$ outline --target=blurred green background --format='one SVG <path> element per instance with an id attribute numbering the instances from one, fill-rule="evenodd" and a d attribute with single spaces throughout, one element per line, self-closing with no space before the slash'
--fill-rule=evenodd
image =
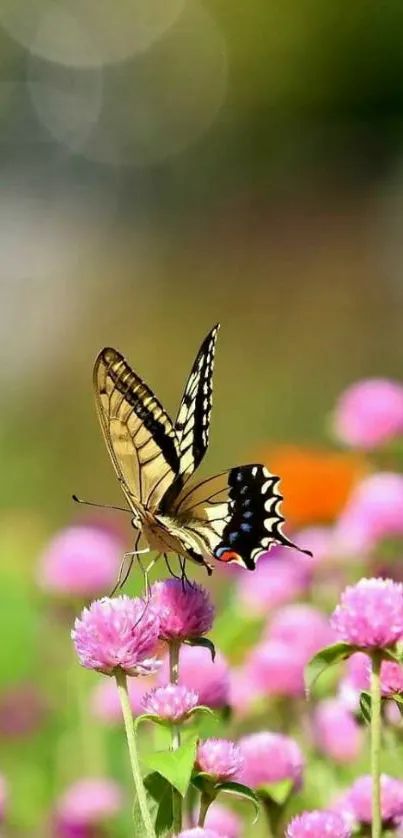
<path id="1" fill-rule="evenodd" d="M 47 537 L 58 527 L 78 518 L 70 498 L 73 491 L 94 500 L 116 502 L 119 495 L 94 412 L 91 379 L 93 359 L 102 345 L 115 345 L 155 390 L 170 412 L 174 414 L 194 355 L 207 330 L 220 319 L 209 471 L 248 459 L 260 446 L 280 441 L 324 441 L 327 415 L 340 389 L 357 377 L 380 374 L 400 377 L 403 349 L 403 6 L 398 1 L 353 3 L 287 0 L 271 4 L 256 0 L 236 6 L 228 1 L 113 0 L 2 1 L 0 7 L 0 260 L 1 419 L 0 618 L 3 637 L 0 672 L 2 685 L 37 677 L 37 660 L 44 634 L 34 581 L 37 558 Z"/>

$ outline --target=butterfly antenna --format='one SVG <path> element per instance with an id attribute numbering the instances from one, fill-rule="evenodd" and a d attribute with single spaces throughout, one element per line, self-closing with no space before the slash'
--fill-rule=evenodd
<path id="1" fill-rule="evenodd" d="M 130 509 L 112 505 L 102 504 L 81 499 L 77 495 L 73 494 L 72 498 L 75 503 L 104 509 L 120 511 L 132 514 Z"/>

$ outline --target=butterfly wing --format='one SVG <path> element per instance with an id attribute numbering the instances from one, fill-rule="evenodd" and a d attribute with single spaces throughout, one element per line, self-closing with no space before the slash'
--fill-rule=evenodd
<path id="1" fill-rule="evenodd" d="M 219 327 L 218 323 L 207 335 L 200 348 L 190 373 L 180 405 L 175 424 L 175 428 L 180 448 L 180 472 L 184 482 L 188 479 L 198 466 L 203 458 L 208 446 L 210 418 L 212 403 L 212 376 L 214 364 L 215 346 Z"/>
<path id="2" fill-rule="evenodd" d="M 184 487 L 177 501 L 177 515 L 184 518 L 185 525 L 198 534 L 203 544 L 214 558 L 223 562 L 235 562 L 251 570 L 255 568 L 257 560 L 274 545 L 282 545 L 300 549 L 282 533 L 282 526 L 284 519 L 279 510 L 283 498 L 278 490 L 279 478 L 268 471 L 264 466 L 256 464 L 233 468 L 228 471 L 206 480 L 192 488 Z"/>
<path id="3" fill-rule="evenodd" d="M 178 476 L 180 461 L 178 440 L 170 419 L 153 393 L 128 365 L 123 356 L 114 349 L 104 348 L 97 357 L 94 368 L 94 386 L 97 409 L 103 434 L 120 483 L 129 504 L 134 511 L 141 515 L 145 508 L 152 510 L 156 509 L 162 497 Z"/>

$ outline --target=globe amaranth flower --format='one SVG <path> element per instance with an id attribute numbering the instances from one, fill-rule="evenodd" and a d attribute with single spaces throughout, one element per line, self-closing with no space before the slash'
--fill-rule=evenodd
<path id="1" fill-rule="evenodd" d="M 304 695 L 304 668 L 307 658 L 305 651 L 296 646 L 274 640 L 260 643 L 251 651 L 245 663 L 245 672 L 249 682 L 258 694 L 268 696 L 282 696 L 295 697 Z"/>
<path id="2" fill-rule="evenodd" d="M 317 811 L 305 812 L 295 817 L 287 827 L 286 838 L 350 838 L 351 831 L 342 817 L 337 813 L 330 811 Z"/>
<path id="3" fill-rule="evenodd" d="M 223 838 L 225 837 L 212 830 L 208 828 L 194 827 L 196 828 L 186 829 L 179 834 L 176 838 Z"/>
<path id="4" fill-rule="evenodd" d="M 266 616 L 267 612 L 300 597 L 308 589 L 310 578 L 310 572 L 301 563 L 286 556 L 277 556 L 277 550 L 276 555 L 270 554 L 270 558 L 266 561 L 262 558 L 253 574 L 247 576 L 244 574 L 239 578 L 237 586 L 237 600 L 242 611 L 253 618 Z"/>
<path id="5" fill-rule="evenodd" d="M 189 584 L 183 584 L 182 580 L 172 578 L 154 583 L 151 589 L 151 600 L 159 615 L 160 627 L 160 637 L 166 640 L 183 640 L 204 635 L 211 630 L 214 617 L 214 608 L 211 602 L 209 594 L 205 588 L 195 583 Z"/>
<path id="6" fill-rule="evenodd" d="M 373 550 L 380 541 L 387 538 L 403 535 L 403 475 L 392 472 L 380 472 L 365 477 L 354 489 L 335 527 L 334 534 L 334 549 L 341 555 L 351 555 Z"/>
<path id="7" fill-rule="evenodd" d="M 347 388 L 338 399 L 333 416 L 333 431 L 340 440 L 348 445 L 365 449 L 372 449 L 384 444 L 403 432 L 403 386 L 399 383 L 392 380 L 375 378 L 360 381 Z"/>
<path id="8" fill-rule="evenodd" d="M 88 598 L 103 594 L 112 588 L 115 581 L 121 557 L 122 545 L 121 540 L 111 533 L 94 526 L 85 526 L 81 525 L 67 528 L 54 537 L 45 550 L 40 560 L 37 576 L 39 584 L 43 589 L 61 595 Z"/>
<path id="9" fill-rule="evenodd" d="M 188 715 L 199 703 L 199 697 L 197 693 L 183 685 L 170 683 L 165 686 L 156 687 L 141 698 L 141 706 L 144 713 L 155 715 L 164 720 L 170 722 L 182 722 Z"/>
<path id="10" fill-rule="evenodd" d="M 225 657 L 217 650 L 214 662 L 208 649 L 197 646 L 193 647 L 185 645 L 180 648 L 179 665 L 179 683 L 198 693 L 200 703 L 216 710 L 225 707 L 229 704 L 230 682 L 230 669 Z M 169 678 L 169 670 L 167 658 L 165 659 L 158 680 L 161 685 L 165 684 Z"/>
<path id="11" fill-rule="evenodd" d="M 349 764 L 357 758 L 363 745 L 363 729 L 358 723 L 354 715 L 348 711 L 341 701 L 336 698 L 327 698 L 318 703 L 314 711 L 312 729 L 314 740 L 319 750 L 339 764 Z"/>
<path id="12" fill-rule="evenodd" d="M 230 809 L 215 801 L 209 808 L 205 820 L 205 827 L 216 832 L 221 836 L 225 836 L 225 838 L 241 838 L 243 830 L 243 823 L 239 815 Z"/>
<path id="13" fill-rule="evenodd" d="M 196 760 L 196 767 L 198 771 L 208 774 L 214 782 L 221 782 L 238 779 L 244 765 L 244 759 L 240 747 L 231 740 L 210 738 L 200 742 L 197 749 Z"/>
<path id="14" fill-rule="evenodd" d="M 230 675 L 230 691 L 229 702 L 232 712 L 239 718 L 243 718 L 249 714 L 261 697 L 261 692 L 254 681 L 246 666 L 232 669 Z"/>
<path id="15" fill-rule="evenodd" d="M 305 654 L 305 663 L 320 649 L 333 643 L 335 638 L 329 622 L 328 616 L 315 607 L 308 604 L 294 604 L 283 607 L 276 612 L 266 628 L 265 636 L 270 640 L 288 644 L 293 647 L 298 647 L 302 654 Z"/>
<path id="16" fill-rule="evenodd" d="M 248 734 L 240 739 L 239 743 L 244 759 L 244 767 L 240 778 L 241 782 L 253 788 L 290 779 L 296 788 L 301 788 L 304 764 L 304 760 L 299 746 L 295 740 L 282 734 L 266 731 Z"/>
<path id="17" fill-rule="evenodd" d="M 108 675 L 113 675 L 116 669 L 121 669 L 129 675 L 149 675 L 156 671 L 160 664 L 156 655 L 159 632 L 159 621 L 158 614 L 151 603 L 146 606 L 142 600 L 123 595 L 112 599 L 108 598 L 94 601 L 76 620 L 71 634 L 81 665 L 87 668 L 97 670 Z"/>
<path id="18" fill-rule="evenodd" d="M 345 681 L 351 685 L 356 691 L 358 695 L 363 690 L 368 691 L 370 688 L 371 666 L 371 660 L 369 656 L 364 653 L 359 652 L 351 656 L 347 663 L 347 673 Z M 385 697 L 395 693 L 403 693 L 403 669 L 402 665 L 394 661 L 384 660 L 381 665 L 381 693 Z"/>
<path id="19" fill-rule="evenodd" d="M 114 679 L 100 679 L 93 690 L 91 698 L 91 708 L 94 715 L 99 721 L 109 725 L 114 725 L 121 724 L 122 720 L 122 710 L 116 683 Z M 141 703 L 142 698 L 151 690 L 154 685 L 154 681 L 152 677 L 144 677 L 140 678 L 130 678 L 128 681 L 128 692 L 130 704 L 133 716 L 139 716 L 143 711 Z"/>
<path id="20" fill-rule="evenodd" d="M 124 802 L 122 790 L 118 784 L 108 778 L 94 778 L 88 777 L 77 781 L 68 788 L 56 805 L 56 821 L 57 829 L 60 834 L 67 834 L 69 830 L 73 835 L 73 831 L 101 824 L 119 813 L 123 807 Z"/>
<path id="21" fill-rule="evenodd" d="M 331 624 L 338 639 L 349 644 L 371 649 L 382 648 L 394 645 L 403 633 L 403 585 L 388 579 L 367 579 L 363 578 L 356 585 L 347 587 L 341 597 L 340 603 L 336 608 L 331 619 Z"/>
<path id="22" fill-rule="evenodd" d="M 392 825 L 403 817 L 403 782 L 385 774 L 381 774 L 381 814 L 383 825 Z M 346 799 L 347 806 L 349 806 L 355 817 L 357 822 L 363 824 L 369 824 L 372 820 L 372 777 L 369 775 L 364 775 L 355 781 L 348 792 Z"/>

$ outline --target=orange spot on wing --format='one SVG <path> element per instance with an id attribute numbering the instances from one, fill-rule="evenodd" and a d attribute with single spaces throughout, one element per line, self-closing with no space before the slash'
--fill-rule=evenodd
<path id="1" fill-rule="evenodd" d="M 228 562 L 234 561 L 238 561 L 241 557 L 239 554 L 234 551 L 226 551 L 219 557 L 219 561 Z"/>

